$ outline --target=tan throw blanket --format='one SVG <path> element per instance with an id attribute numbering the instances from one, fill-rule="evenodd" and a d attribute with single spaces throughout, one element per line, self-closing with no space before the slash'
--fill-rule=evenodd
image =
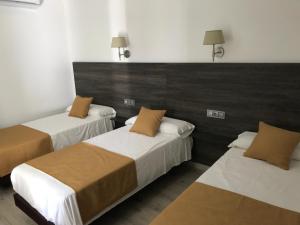
<path id="1" fill-rule="evenodd" d="M 150 225 L 300 225 L 300 214 L 286 209 L 281 208 L 259 201 L 234 193 L 200 183 L 195 183 L 190 187 L 181 195 L 154 220 Z"/>
<path id="2" fill-rule="evenodd" d="M 86 143 L 80 143 L 41 157 L 28 162 L 28 164 L 44 172 L 60 181 L 73 189 L 76 193 L 77 202 L 81 216 L 82 222 L 86 223 L 97 215 L 103 210 L 133 190 L 137 187 L 137 180 L 136 169 L 134 160 L 129 158 L 103 149 Z"/>
<path id="3" fill-rule="evenodd" d="M 53 151 L 52 143 L 51 138 L 48 134 L 42 132 L 22 125 L 19 125 L 7 128 L 0 129 L 0 178 L 10 174 L 13 169 L 17 166 L 27 161 Z"/>

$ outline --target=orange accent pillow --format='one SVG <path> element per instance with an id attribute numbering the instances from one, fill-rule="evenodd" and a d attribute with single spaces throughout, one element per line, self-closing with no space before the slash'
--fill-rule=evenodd
<path id="1" fill-rule="evenodd" d="M 93 98 L 94 97 L 86 97 L 76 96 L 76 97 L 72 105 L 71 111 L 69 112 L 69 116 L 74 117 L 83 118 L 87 117 L 89 110 L 91 102 L 92 104 Z"/>
<path id="2" fill-rule="evenodd" d="M 274 127 L 263 122 L 259 122 L 259 131 L 253 142 L 249 148 L 244 154 L 244 156 L 252 158 L 266 161 L 269 163 L 279 167 L 288 171 L 289 167 L 290 158 L 292 154 L 300 140 L 300 133 L 290 131 L 275 127 Z"/>
<path id="3" fill-rule="evenodd" d="M 162 118 L 163 118 L 166 112 L 166 110 L 154 110 L 148 109 L 144 107 L 141 107 L 140 111 L 135 123 L 134 124 L 130 130 L 130 132 L 134 132 L 148 136 L 153 137 L 156 135 L 160 126 Z"/>

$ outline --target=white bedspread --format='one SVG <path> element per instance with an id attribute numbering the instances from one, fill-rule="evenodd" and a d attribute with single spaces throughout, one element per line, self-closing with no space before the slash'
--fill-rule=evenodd
<path id="1" fill-rule="evenodd" d="M 284 170 L 269 164 L 265 162 L 245 157 L 243 155 L 244 150 L 236 148 L 232 148 L 224 155 L 210 168 L 196 181 L 201 182 L 215 187 L 230 191 L 268 203 L 279 207 L 284 208 L 298 212 L 300 212 L 300 161 L 296 161 L 292 160 L 290 166 L 290 170 Z"/>
<path id="2" fill-rule="evenodd" d="M 173 167 L 183 162 L 191 159 L 192 140 L 190 137 L 182 139 L 174 135 L 164 134 L 160 133 L 154 138 L 129 132 L 130 126 L 126 126 L 93 138 L 87 141 L 87 142 L 114 152 L 130 157 L 135 160 L 137 170 L 138 186 L 134 191 L 126 196 L 114 205 L 109 207 L 98 215 L 96 218 L 100 216 L 105 212 L 170 170 Z M 69 187 L 48 175 L 26 164 L 22 164 L 13 170 L 11 177 L 14 190 L 26 200 L 30 205 L 36 209 L 48 220 L 58 225 L 80 225 L 82 224 L 75 196 L 75 192 Z"/>
<path id="3" fill-rule="evenodd" d="M 82 141 L 101 134 L 112 130 L 113 128 L 112 123 L 109 117 L 106 118 L 95 115 L 89 115 L 83 119 L 68 116 L 68 112 L 58 114 L 33 121 L 22 124 L 24 125 L 49 134 L 51 137 L 54 149 L 56 150 L 61 149 L 70 145 L 78 143 Z"/>

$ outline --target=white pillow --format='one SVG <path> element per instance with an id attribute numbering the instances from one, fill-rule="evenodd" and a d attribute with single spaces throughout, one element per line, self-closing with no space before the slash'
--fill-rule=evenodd
<path id="1" fill-rule="evenodd" d="M 116 111 L 111 107 L 101 105 L 91 104 L 90 107 L 88 114 L 89 115 L 95 116 L 108 117 L 115 117 L 116 115 Z M 66 109 L 66 112 L 70 112 L 72 107 L 72 105 Z"/>
<path id="2" fill-rule="evenodd" d="M 125 121 L 125 125 L 133 125 L 135 122 L 137 118 L 137 116 L 133 116 L 135 117 L 132 117 Z"/>
<path id="3" fill-rule="evenodd" d="M 159 130 L 159 132 L 170 134 L 175 134 L 183 138 L 188 137 L 193 131 L 195 127 L 194 125 L 185 121 L 171 118 L 167 117 L 163 117 Z M 135 122 L 137 118 L 137 116 L 134 116 L 126 121 L 125 124 L 126 125 L 133 125 Z"/>
<path id="4" fill-rule="evenodd" d="M 235 140 L 227 147 L 231 148 L 236 147 L 236 148 L 247 149 L 249 148 L 257 134 L 256 132 L 251 132 L 247 131 L 242 133 L 241 133 L 236 140 Z M 298 160 L 300 160 L 300 142 L 296 147 L 292 155 L 291 159 Z"/>
<path id="5" fill-rule="evenodd" d="M 256 132 L 251 132 L 247 131 L 242 133 L 241 133 L 236 140 L 235 140 L 227 147 L 231 148 L 234 147 L 244 149 L 248 149 L 252 143 L 257 134 Z"/>

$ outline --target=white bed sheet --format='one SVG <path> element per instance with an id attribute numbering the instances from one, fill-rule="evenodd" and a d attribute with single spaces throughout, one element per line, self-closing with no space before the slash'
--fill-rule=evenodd
<path id="1" fill-rule="evenodd" d="M 244 150 L 237 148 L 231 148 L 228 152 L 223 155 L 220 159 L 201 176 L 197 181 L 202 183 L 233 192 L 286 209 L 298 212 L 300 212 L 300 161 L 291 160 L 290 170 L 284 170 L 262 161 L 249 158 L 243 156 Z"/>
<path id="2" fill-rule="evenodd" d="M 68 112 L 58 114 L 43 118 L 33 121 L 22 124 L 24 125 L 43 132 L 48 133 L 51 137 L 53 146 L 55 150 L 61 149 L 68 146 L 72 145 L 96 136 L 112 130 L 113 126 L 110 117 L 102 117 L 95 115 L 89 115 L 83 119 L 68 116 Z"/>
<path id="3" fill-rule="evenodd" d="M 171 168 L 191 159 L 192 138 L 188 137 L 183 139 L 178 136 L 160 133 L 153 138 L 138 134 L 129 132 L 131 126 L 127 126 L 93 138 L 87 141 L 87 142 L 119 154 L 130 157 L 135 160 L 137 172 L 138 183 L 138 187 L 118 202 L 109 207 L 92 220 L 89 223 L 110 209 L 162 175 L 168 172 Z M 11 175 L 12 182 L 14 190 L 26 200 L 30 205 L 36 209 L 48 220 L 58 225 L 80 225 L 82 224 L 75 196 L 74 190 L 57 180 L 46 174 L 26 164 L 22 164 L 14 169 Z"/>

